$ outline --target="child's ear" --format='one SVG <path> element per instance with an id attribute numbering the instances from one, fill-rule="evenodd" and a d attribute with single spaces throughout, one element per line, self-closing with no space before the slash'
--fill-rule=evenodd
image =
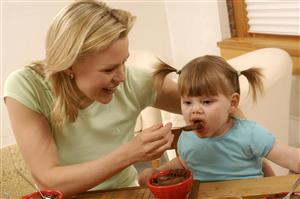
<path id="1" fill-rule="evenodd" d="M 240 96 L 238 93 L 234 93 L 231 95 L 230 104 L 230 108 L 229 113 L 231 114 L 235 113 L 237 109 L 239 104 Z"/>

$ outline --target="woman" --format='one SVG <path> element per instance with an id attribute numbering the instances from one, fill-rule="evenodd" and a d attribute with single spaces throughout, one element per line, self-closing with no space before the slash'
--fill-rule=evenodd
<path id="1" fill-rule="evenodd" d="M 49 29 L 46 42 L 46 55 L 45 59 L 33 63 L 26 67 L 11 74 L 6 81 L 4 96 L 12 127 L 18 146 L 33 177 L 41 189 L 47 188 L 60 190 L 67 196 L 93 189 L 103 189 L 133 186 L 136 178 L 136 171 L 132 165 L 137 162 L 151 160 L 160 156 L 165 150 L 169 148 L 173 138 L 170 131 L 172 124 L 159 124 L 144 130 L 139 136 L 134 136 L 134 125 L 139 114 L 147 105 L 177 113 L 180 113 L 180 99 L 177 91 L 177 87 L 169 78 L 165 81 L 162 89 L 158 93 L 154 87 L 151 72 L 141 68 L 129 67 L 124 65 L 129 55 L 127 35 L 133 25 L 135 17 L 123 10 L 109 8 L 103 2 L 83 0 L 74 2 L 67 6 L 56 16 Z"/>

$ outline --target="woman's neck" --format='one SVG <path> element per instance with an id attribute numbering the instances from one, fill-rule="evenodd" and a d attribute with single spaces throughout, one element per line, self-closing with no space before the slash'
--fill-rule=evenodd
<path id="1" fill-rule="evenodd" d="M 91 105 L 94 101 L 87 97 L 83 97 L 82 99 L 81 97 L 80 104 L 80 109 L 84 109 Z"/>

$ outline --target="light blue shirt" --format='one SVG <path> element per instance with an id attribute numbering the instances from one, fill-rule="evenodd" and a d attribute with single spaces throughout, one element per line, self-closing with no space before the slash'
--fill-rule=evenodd
<path id="1" fill-rule="evenodd" d="M 202 181 L 213 181 L 252 178 L 263 177 L 262 164 L 262 158 L 268 154 L 272 147 L 275 141 L 275 137 L 266 129 L 255 122 L 246 120 L 234 119 L 234 126 L 223 136 L 211 138 L 200 138 L 192 132 L 182 132 L 178 142 L 178 150 L 180 158 L 186 161 L 188 168 L 192 171 L 194 179 Z"/>

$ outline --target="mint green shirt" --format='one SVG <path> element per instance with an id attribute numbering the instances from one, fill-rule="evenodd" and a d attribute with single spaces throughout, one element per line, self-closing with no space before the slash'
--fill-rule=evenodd
<path id="1" fill-rule="evenodd" d="M 52 108 L 53 96 L 48 83 L 44 81 L 42 77 L 32 70 L 28 68 L 24 68 L 16 71 L 9 75 L 6 81 L 4 91 L 4 97 L 12 97 L 32 110 L 43 115 L 48 119 L 58 151 L 60 163 L 63 165 L 72 165 L 97 159 L 108 154 L 121 145 L 129 141 L 134 135 L 134 129 L 137 117 L 142 110 L 146 107 L 154 104 L 156 97 L 156 93 L 153 88 L 153 81 L 151 71 L 144 68 L 131 66 L 125 68 L 125 82 L 119 85 L 110 104 L 102 104 L 98 102 L 93 103 L 85 109 L 80 109 L 77 119 L 74 123 L 67 123 L 62 130 L 53 127 L 50 122 L 50 113 Z M 134 166 L 129 166 L 93 189 L 110 189 L 124 187 L 133 186 L 137 176 Z"/>

